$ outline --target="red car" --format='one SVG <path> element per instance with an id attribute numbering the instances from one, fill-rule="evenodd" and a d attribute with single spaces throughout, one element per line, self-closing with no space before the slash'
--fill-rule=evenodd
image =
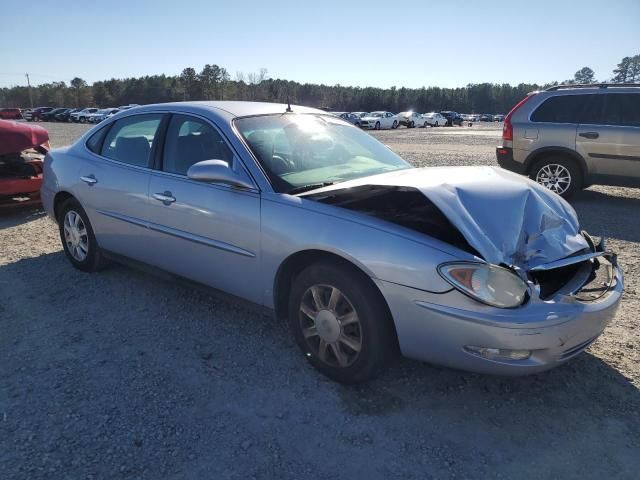
<path id="1" fill-rule="evenodd" d="M 4 120 L 0 120 L 0 207 L 30 204 L 40 202 L 39 192 L 42 181 L 43 162 L 40 156 L 46 154 L 50 148 L 48 132 L 42 127 Z"/>
<path id="2" fill-rule="evenodd" d="M 0 119 L 4 119 L 8 120 L 13 119 L 23 119 L 22 114 L 20 109 L 18 108 L 1 108 L 0 111 Z"/>

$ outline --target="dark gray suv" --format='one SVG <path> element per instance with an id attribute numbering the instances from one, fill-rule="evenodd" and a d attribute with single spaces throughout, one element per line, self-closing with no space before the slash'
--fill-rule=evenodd
<path id="1" fill-rule="evenodd" d="M 501 145 L 496 149 L 498 162 L 503 168 L 526 175 L 560 195 L 568 197 L 580 189 L 593 184 L 640 186 L 640 85 L 596 84 L 592 85 L 560 85 L 543 91 L 533 92 L 515 106 L 505 118 Z"/>

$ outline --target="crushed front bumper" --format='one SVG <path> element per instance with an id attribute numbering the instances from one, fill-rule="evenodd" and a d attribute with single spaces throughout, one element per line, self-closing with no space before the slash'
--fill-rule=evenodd
<path id="1" fill-rule="evenodd" d="M 514 309 L 500 309 L 478 303 L 454 289 L 444 293 L 431 293 L 382 281 L 377 281 L 389 305 L 395 324 L 401 351 L 407 357 L 464 370 L 501 375 L 520 375 L 540 372 L 562 364 L 580 353 L 596 340 L 614 316 L 624 289 L 622 272 L 614 256 L 596 261 L 609 264 L 611 279 L 606 288 L 592 283 L 601 281 L 597 277 L 586 284 L 575 295 L 560 294 L 549 300 L 532 299 L 521 307 Z M 472 346 L 510 350 L 531 350 L 531 356 L 523 360 L 498 360 L 482 357 L 467 350 L 466 346 Z M 594 297 L 591 290 L 599 292 Z"/>

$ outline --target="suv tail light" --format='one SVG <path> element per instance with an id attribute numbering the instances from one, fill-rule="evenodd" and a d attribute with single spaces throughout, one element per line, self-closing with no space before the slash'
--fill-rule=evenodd
<path id="1" fill-rule="evenodd" d="M 511 122 L 511 119 L 514 113 L 531 98 L 537 94 L 535 93 L 529 94 L 514 106 L 505 117 L 503 123 L 503 129 L 502 138 L 503 142 L 513 140 L 513 126 Z"/>

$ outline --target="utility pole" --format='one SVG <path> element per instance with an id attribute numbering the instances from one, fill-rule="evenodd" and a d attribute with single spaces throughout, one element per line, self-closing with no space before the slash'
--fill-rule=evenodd
<path id="1" fill-rule="evenodd" d="M 30 82 L 29 74 L 27 72 L 25 75 L 27 79 L 28 85 L 29 96 L 30 104 L 30 108 L 33 108 L 33 104 L 32 93 Z"/>

